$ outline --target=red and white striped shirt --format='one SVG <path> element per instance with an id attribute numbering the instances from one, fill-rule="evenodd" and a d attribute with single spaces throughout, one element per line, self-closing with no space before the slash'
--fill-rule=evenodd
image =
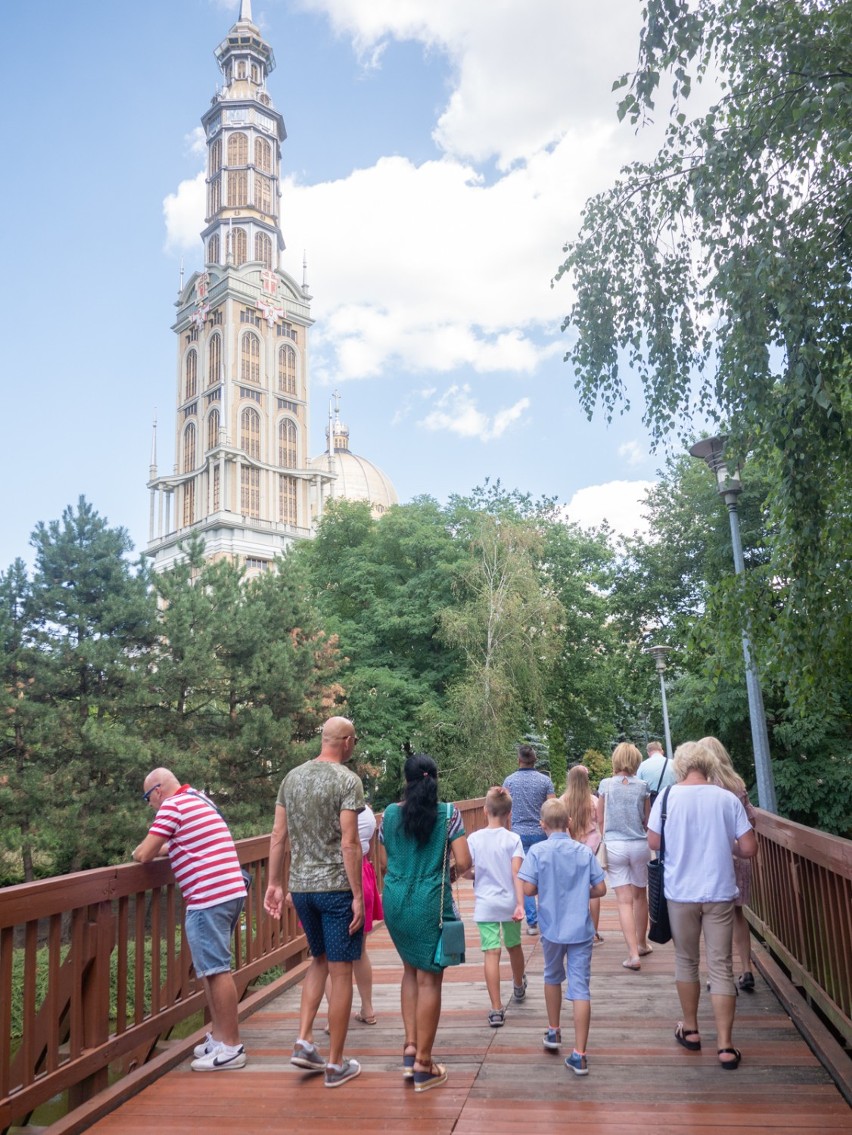
<path id="1" fill-rule="evenodd" d="M 168 855 L 187 910 L 207 908 L 235 898 L 245 898 L 246 891 L 233 838 L 222 816 L 209 804 L 189 790 L 189 785 L 183 785 L 177 793 L 163 802 L 148 832 L 168 840 Z"/>

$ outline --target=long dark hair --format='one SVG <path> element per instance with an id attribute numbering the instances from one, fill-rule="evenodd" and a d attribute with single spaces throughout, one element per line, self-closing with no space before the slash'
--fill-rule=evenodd
<path id="1" fill-rule="evenodd" d="M 437 817 L 438 805 L 437 766 L 434 760 L 426 754 L 414 754 L 407 759 L 404 766 L 405 789 L 401 808 L 403 828 L 406 834 L 414 838 L 421 846 L 427 843 L 432 833 Z"/>

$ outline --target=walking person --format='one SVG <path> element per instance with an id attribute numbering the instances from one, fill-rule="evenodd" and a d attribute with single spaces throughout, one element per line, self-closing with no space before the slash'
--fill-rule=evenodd
<path id="1" fill-rule="evenodd" d="M 588 847 L 594 856 L 597 852 L 602 839 L 597 817 L 597 800 L 591 791 L 588 770 L 584 765 L 576 765 L 569 770 L 566 782 L 566 789 L 561 798 L 568 811 L 568 831 L 572 838 Z M 592 897 L 590 901 L 590 912 L 594 928 L 594 945 L 602 944 L 604 940 L 599 931 L 600 909 L 600 898 Z"/>
<path id="2" fill-rule="evenodd" d="M 646 748 L 647 758 L 642 761 L 636 775 L 648 784 L 650 791 L 650 801 L 652 805 L 658 794 L 665 788 L 675 783 L 675 778 L 672 766 L 672 761 L 664 753 L 661 741 L 649 741 Z"/>
<path id="3" fill-rule="evenodd" d="M 403 1077 L 413 1082 L 415 1092 L 423 1092 L 447 1082 L 447 1067 L 433 1061 L 433 1047 L 440 1017 L 444 970 L 434 960 L 440 934 L 440 918 L 454 918 L 448 858 L 452 857 L 456 877 L 470 870 L 471 860 L 460 812 L 455 805 L 439 804 L 437 765 L 427 754 L 414 754 L 404 764 L 404 794 L 401 803 L 389 805 L 385 810 L 379 835 L 385 866 L 383 901 L 386 927 L 403 962 L 401 1008 L 404 1028 Z"/>
<path id="4" fill-rule="evenodd" d="M 533 845 L 546 839 L 540 825 L 541 808 L 545 800 L 556 797 L 552 778 L 535 770 L 536 754 L 532 745 L 520 745 L 518 752 L 518 770 L 504 780 L 503 785 L 509 792 L 512 798 L 512 830 L 520 836 L 525 855 Z M 538 918 L 536 898 L 531 895 L 525 895 L 524 906 L 528 935 L 538 935 Z"/>
<path id="5" fill-rule="evenodd" d="M 626 970 L 638 971 L 641 967 L 640 958 L 653 952 L 647 941 L 648 920 L 647 865 L 650 858 L 646 829 L 650 806 L 648 785 L 635 775 L 642 760 L 638 747 L 623 741 L 614 750 L 612 756 L 613 775 L 600 783 L 598 806 L 599 823 L 606 846 L 608 879 L 616 894 L 620 925 L 627 946 L 628 956 L 621 964 Z"/>
<path id="6" fill-rule="evenodd" d="M 506 1012 L 501 993 L 500 973 L 501 939 L 507 950 L 513 978 L 513 1000 L 518 1003 L 525 999 L 527 984 L 520 928 L 523 917 L 523 889 L 518 873 L 524 858 L 520 837 L 510 830 L 512 798 L 504 787 L 491 787 L 486 794 L 484 809 L 487 819 L 487 827 L 473 832 L 467 840 L 473 866 L 466 876 L 474 878 L 474 917 L 479 933 L 484 962 L 484 974 L 491 1005 L 487 1023 L 494 1028 L 504 1026 Z"/>
<path id="7" fill-rule="evenodd" d="M 744 907 L 750 903 L 753 860 L 735 856 L 733 862 L 738 894 L 734 901 L 733 947 L 740 960 L 740 976 L 737 985 L 743 992 L 753 993 L 755 986 L 751 955 L 751 938 L 750 929 L 744 913 Z M 717 759 L 718 771 L 712 780 L 721 787 L 735 794 L 742 804 L 753 829 L 756 813 L 750 802 L 744 781 L 735 771 L 728 751 L 716 737 L 704 737 L 699 743 L 708 748 Z"/>
<path id="8" fill-rule="evenodd" d="M 656 800 L 649 819 L 648 841 L 652 850 L 660 850 L 663 808 L 665 804 L 665 860 L 664 889 L 675 950 L 677 990 L 683 1016 L 675 1028 L 675 1039 L 685 1050 L 699 1052 L 702 1040 L 698 1030 L 700 939 L 704 939 L 704 952 L 710 979 L 710 994 L 717 1035 L 717 1056 L 723 1070 L 736 1070 L 742 1055 L 731 1043 L 736 1001 L 732 967 L 732 940 L 737 889 L 732 856 L 750 859 L 757 853 L 757 840 L 744 808 L 736 795 L 711 782 L 718 776 L 718 763 L 708 746 L 694 742 L 681 745 L 674 754 L 674 770 L 678 782 Z"/>
<path id="9" fill-rule="evenodd" d="M 188 784 L 181 784 L 170 770 L 161 767 L 149 773 L 143 784 L 143 799 L 156 813 L 146 838 L 132 851 L 133 860 L 146 864 L 166 851 L 185 906 L 185 931 L 197 977 L 202 981 L 210 1015 L 210 1029 L 204 1042 L 195 1048 L 191 1069 L 198 1072 L 234 1070 L 246 1066 L 246 1054 L 239 1035 L 237 990 L 231 970 L 231 939 L 243 910 L 246 888 L 234 842 L 225 820 L 214 804 Z"/>
<path id="10" fill-rule="evenodd" d="M 588 1075 L 587 1045 L 591 1019 L 590 978 L 593 932 L 589 906 L 591 898 L 601 898 L 606 892 L 603 870 L 588 847 L 573 840 L 567 832 L 568 814 L 563 800 L 546 800 L 542 807 L 541 822 L 546 841 L 533 846 L 519 870 L 525 893 L 539 895 L 541 922 L 541 943 L 544 962 L 544 987 L 548 1024 L 542 1041 L 545 1051 L 557 1052 L 561 1045 L 561 1018 L 562 984 L 567 979 L 566 999 L 572 1002 L 574 1037 L 573 1052 L 563 1063 L 578 1076 Z"/>
<path id="11" fill-rule="evenodd" d="M 361 843 L 358 832 L 358 816 L 365 806 L 361 781 L 347 765 L 351 761 L 357 740 L 352 722 L 343 717 L 332 717 L 323 725 L 320 755 L 290 771 L 279 788 L 269 855 L 269 883 L 263 905 L 272 918 L 282 917 L 285 899 L 282 875 L 286 840 L 289 834 L 291 857 L 288 900 L 292 902 L 304 929 L 312 958 L 302 985 L 299 1031 L 290 1063 L 311 1072 L 324 1072 L 325 1087 L 336 1088 L 360 1074 L 360 1062 L 343 1056 L 352 1004 L 353 963 L 361 956 L 364 916 Z M 322 1057 L 313 1042 L 313 1026 L 329 975 L 331 980 L 328 1020 L 330 1037 L 328 1061 Z"/>

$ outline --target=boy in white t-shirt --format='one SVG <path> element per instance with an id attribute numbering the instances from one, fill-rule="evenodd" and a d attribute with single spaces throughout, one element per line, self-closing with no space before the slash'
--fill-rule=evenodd
<path id="1" fill-rule="evenodd" d="M 487 792 L 484 809 L 489 826 L 471 834 L 467 839 L 474 867 L 466 874 L 474 879 L 474 916 L 479 932 L 484 959 L 485 980 L 492 1007 L 488 1019 L 491 1028 L 501 1027 L 505 1021 L 505 1008 L 501 999 L 500 980 L 501 936 L 508 953 L 513 977 L 513 996 L 516 1001 L 522 1001 L 526 994 L 525 962 L 521 945 L 521 923 L 524 916 L 523 889 L 517 874 L 525 856 L 520 836 L 510 830 L 512 799 L 508 790 L 502 787 L 493 787 Z"/>

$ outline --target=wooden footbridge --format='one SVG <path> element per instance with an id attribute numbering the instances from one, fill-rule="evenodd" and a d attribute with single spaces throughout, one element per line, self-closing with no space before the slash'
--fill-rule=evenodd
<path id="1" fill-rule="evenodd" d="M 450 1069 L 447 1085 L 417 1096 L 401 1076 L 400 962 L 382 925 L 368 939 L 374 969 L 376 1026 L 351 1023 L 346 1053 L 363 1063 L 361 1077 L 333 1091 L 288 1063 L 296 1033 L 305 944 L 296 925 L 273 926 L 259 914 L 265 867 L 265 840 L 243 841 L 240 856 L 257 874 L 245 927 L 237 944 L 237 978 L 244 995 L 241 1030 L 250 1061 L 244 1070 L 206 1075 L 191 1072 L 188 1059 L 204 1028 L 176 1040 L 175 1025 L 203 1006 L 179 943 L 176 895 L 167 865 L 125 867 L 0 891 L 0 1131 L 134 1135 L 165 1129 L 172 1135 L 265 1135 L 272 1130 L 321 1135 L 347 1131 L 487 1135 L 547 1131 L 568 1123 L 606 1135 L 664 1132 L 738 1135 L 849 1132 L 852 1128 L 852 1062 L 849 1055 L 852 946 L 852 844 L 760 813 L 761 854 L 750 919 L 763 940 L 755 943 L 757 989 L 739 997 L 734 1035 L 744 1061 L 733 1074 L 718 1067 L 710 999 L 704 997 L 699 1018 L 704 1047 L 700 1055 L 687 1052 L 673 1041 L 678 1011 L 671 946 L 656 947 L 637 974 L 622 969 L 624 950 L 613 897 L 603 901 L 601 931 L 606 941 L 593 952 L 590 1076 L 579 1079 L 540 1045 L 545 1021 L 540 940 L 524 937 L 530 988 L 525 1003 L 510 1004 L 503 1029 L 491 1029 L 468 884 L 461 889 L 469 929 L 467 965 L 447 972 L 435 1056 Z M 68 1113 L 46 1124 L 37 1107 L 63 1091 Z M 257 985 L 272 960 L 286 971 L 268 986 Z M 464 807 L 468 831 L 479 823 L 477 801 Z M 564 1006 L 566 1052 L 570 1043 L 570 1005 Z M 13 1024 L 23 1035 L 15 1048 L 10 1041 Z M 322 1048 L 322 1009 L 315 1038 Z"/>

